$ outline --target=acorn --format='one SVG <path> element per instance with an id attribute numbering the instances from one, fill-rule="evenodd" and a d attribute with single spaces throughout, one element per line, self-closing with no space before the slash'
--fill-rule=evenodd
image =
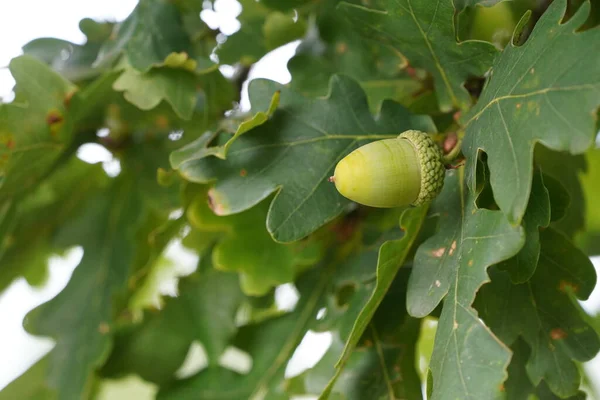
<path id="1" fill-rule="evenodd" d="M 431 201 L 439 194 L 443 186 L 445 171 L 441 150 L 427 133 L 409 129 L 396 138 L 380 140 L 365 145 L 355 150 L 339 161 L 330 180 L 335 183 L 336 189 L 345 197 L 357 203 L 372 207 L 389 208 L 411 205 L 417 206 Z"/>

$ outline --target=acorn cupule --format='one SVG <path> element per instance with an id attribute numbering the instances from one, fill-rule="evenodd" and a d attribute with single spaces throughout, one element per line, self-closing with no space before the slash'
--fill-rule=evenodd
<path id="1" fill-rule="evenodd" d="M 442 188 L 445 171 L 443 163 L 441 150 L 427 133 L 411 130 L 403 133 L 396 138 L 375 141 L 360 147 L 346 156 L 337 164 L 333 176 L 328 180 L 335 184 L 337 190 L 345 197 L 360 204 L 373 207 L 388 208 L 422 204 L 430 201 L 438 195 Z"/>

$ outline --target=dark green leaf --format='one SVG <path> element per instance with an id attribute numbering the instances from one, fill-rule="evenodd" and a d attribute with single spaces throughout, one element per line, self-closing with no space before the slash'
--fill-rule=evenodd
<path id="1" fill-rule="evenodd" d="M 546 228 L 550 223 L 551 214 L 549 193 L 545 186 L 545 183 L 539 171 L 534 174 L 533 180 L 532 193 L 524 219 L 523 224 L 526 236 L 525 243 L 523 247 L 516 256 L 500 264 L 500 268 L 506 269 L 509 273 L 513 283 L 523 283 L 530 279 L 533 274 L 538 263 L 540 249 L 539 232 L 540 228 Z"/>
<path id="2" fill-rule="evenodd" d="M 487 152 L 493 190 L 496 202 L 512 223 L 519 223 L 524 215 L 531 189 L 534 144 L 538 142 L 554 150 L 566 150 L 572 153 L 581 153 L 591 145 L 595 131 L 594 113 L 600 102 L 600 92 L 597 85 L 600 75 L 600 71 L 596 66 L 600 59 L 598 53 L 594 51 L 594 44 L 600 40 L 600 30 L 576 31 L 586 19 L 589 11 L 589 3 L 584 3 L 573 17 L 565 23 L 560 23 L 564 13 L 566 0 L 554 1 L 536 25 L 528 40 L 520 47 L 508 46 L 494 64 L 490 78 L 477 104 L 465 118 L 467 135 L 463 147 L 470 164 L 470 178 L 474 179 L 475 160 L 480 149 Z"/>
<path id="3" fill-rule="evenodd" d="M 128 62 L 136 69 L 143 72 L 148 70 L 153 66 L 161 66 L 169 54 L 184 52 L 191 55 L 191 45 L 190 40 L 183 28 L 180 14 L 176 6 L 171 2 L 164 0 L 141 0 L 129 17 L 115 28 L 115 32 L 101 49 L 96 61 L 96 65 L 111 65 L 123 52 L 127 58 Z"/>
<path id="4" fill-rule="evenodd" d="M 215 158 L 197 158 L 192 155 L 186 160 L 175 166 L 186 179 L 196 182 L 207 182 L 216 178 L 217 182 L 210 193 L 213 210 L 220 216 L 239 212 L 252 207 L 275 191 L 279 190 L 271 205 L 267 219 L 267 229 L 277 241 L 287 242 L 302 238 L 340 214 L 348 203 L 327 180 L 338 160 L 357 147 L 375 139 L 396 137 L 398 133 L 408 129 L 416 129 L 430 132 L 435 129 L 428 117 L 414 116 L 402 107 L 392 102 L 384 103 L 381 115 L 377 121 L 370 115 L 364 93 L 354 81 L 341 76 L 332 78 L 330 96 L 325 99 L 307 99 L 276 83 L 257 79 L 251 83 L 250 94 L 254 111 L 270 109 L 273 94 L 281 90 L 281 103 L 278 109 L 268 121 L 241 136 L 231 146 L 224 162 Z"/>
<path id="5" fill-rule="evenodd" d="M 50 255 L 63 253 L 68 247 L 55 242 L 55 236 L 65 222 L 78 216 L 86 202 L 93 198 L 106 185 L 107 177 L 99 164 L 91 165 L 76 159 L 66 163 L 29 195 L 15 202 L 9 212 L 12 219 L 10 228 L 3 235 L 4 239 L 0 248 L 0 291 L 5 290 L 14 279 L 24 276 L 30 284 L 37 285 L 44 283 L 47 274 L 47 263 Z"/>
<path id="6" fill-rule="evenodd" d="M 425 69 L 433 75 L 440 109 L 447 111 L 457 107 L 465 110 L 471 103 L 471 99 L 463 84 L 471 76 L 481 76 L 489 69 L 496 54 L 496 49 L 490 43 L 474 41 L 457 42 L 454 25 L 454 7 L 451 0 L 440 0 L 436 2 L 407 0 L 378 0 L 369 8 L 342 2 L 340 8 L 366 36 L 391 45 L 402 53 L 412 65 Z"/>
<path id="7" fill-rule="evenodd" d="M 451 398 L 487 399 L 496 396 L 506 376 L 506 370 L 510 357 L 510 352 L 489 330 L 481 321 L 471 305 L 479 288 L 489 279 L 486 271 L 489 266 L 514 256 L 523 245 L 523 231 L 521 227 L 511 226 L 501 212 L 475 208 L 475 202 L 463 180 L 464 170 L 448 170 L 444 190 L 432 205 L 431 212 L 440 216 L 439 232 L 419 247 L 415 257 L 413 270 L 409 283 L 407 305 L 410 315 L 424 316 L 431 312 L 445 296 L 430 366 L 433 378 L 433 399 Z"/>
<path id="8" fill-rule="evenodd" d="M 568 198 L 567 207 L 559 219 L 555 212 L 562 212 L 556 209 L 556 199 L 554 199 L 552 209 L 552 220 L 555 227 L 572 237 L 578 232 L 584 229 L 587 209 L 585 202 L 583 190 L 581 183 L 580 176 L 587 169 L 585 157 L 581 155 L 572 155 L 567 152 L 559 152 L 553 151 L 541 145 L 537 145 L 534 152 L 534 160 L 539 165 L 543 172 L 558 181 L 564 187 L 563 191 L 566 191 Z M 554 195 L 564 196 L 564 194 L 558 194 L 556 189 Z M 552 182 L 545 182 L 549 179 L 544 179 L 546 186 Z M 551 197 L 553 193 L 549 187 Z"/>
<path id="9" fill-rule="evenodd" d="M 181 400 L 202 398 L 206 400 L 225 399 L 235 400 L 252 398 L 259 393 L 266 395 L 282 381 L 287 362 L 300 342 L 315 316 L 336 264 L 313 270 L 300 278 L 297 284 L 300 298 L 293 312 L 258 323 L 243 326 L 239 331 L 235 341 L 236 346 L 249 354 L 252 358 L 252 367 L 248 374 L 242 375 L 223 368 L 207 368 L 191 378 L 183 380 L 159 392 L 158 399 L 162 400 L 171 399 Z"/>
<path id="10" fill-rule="evenodd" d="M 522 339 L 518 339 L 511 348 L 513 352 L 511 363 L 508 368 L 509 378 L 505 384 L 505 396 L 506 400 L 530 400 L 532 395 L 541 400 L 559 400 L 560 398 L 550 391 L 544 380 L 535 388 L 528 377 L 526 366 L 527 361 L 530 357 L 531 351 L 527 345 Z M 586 396 L 584 392 L 579 391 L 573 396 L 568 397 L 568 400 L 585 400 Z"/>
<path id="11" fill-rule="evenodd" d="M 580 299 L 587 299 L 596 284 L 596 274 L 590 260 L 561 234 L 550 228 L 541 232 L 541 252 L 539 262 L 534 275 L 528 282 L 517 285 L 512 284 L 506 273 L 493 270 L 491 284 L 484 286 L 478 298 L 478 307 L 484 319 L 503 342 L 511 346 L 520 335 L 533 350 L 527 364 L 527 372 L 535 386 L 543 378 L 558 397 L 568 397 L 576 394 L 580 383 L 579 371 L 572 360 L 585 361 L 594 357 L 600 348 L 600 342 L 596 333 L 581 317 L 578 308 L 573 302 L 571 297 L 572 293 Z"/>
<path id="12" fill-rule="evenodd" d="M 405 234 L 401 239 L 387 242 L 382 245 L 379 251 L 376 285 L 373 289 L 372 293 L 354 320 L 354 325 L 351 332 L 345 340 L 345 345 L 336 364 L 336 372 L 321 396 L 322 399 L 327 399 L 334 388 L 337 379 L 341 376 L 346 365 L 349 361 L 360 339 L 367 329 L 374 315 L 389 289 L 399 269 L 404 263 L 406 257 L 418 233 L 427 211 L 427 206 L 405 211 L 402 216 L 400 225 Z M 376 346 L 380 346 L 375 327 L 371 327 L 371 333 Z M 378 349 L 378 353 L 383 350 Z"/>
<path id="13" fill-rule="evenodd" d="M 130 189 L 131 181 L 121 178 L 110 190 L 96 197 L 93 202 L 88 203 L 86 212 L 79 221 L 71 226 L 72 233 L 67 236 L 76 239 L 75 243 L 84 246 L 84 256 L 66 288 L 55 298 L 30 312 L 26 318 L 25 325 L 28 331 L 33 334 L 53 337 L 57 343 L 49 358 L 49 368 L 48 384 L 56 389 L 58 398 L 83 398 L 90 389 L 90 376 L 101 363 L 112 341 L 108 335 L 113 327 L 113 313 L 118 307 L 117 297 L 122 296 L 125 290 L 129 271 L 135 255 L 135 248 L 131 245 L 141 213 L 138 199 Z"/>
<path id="14" fill-rule="evenodd" d="M 211 366 L 217 366 L 220 358 L 236 332 L 235 317 L 243 299 L 237 276 L 231 273 L 214 270 L 208 257 L 203 257 L 198 271 L 180 281 L 177 297 L 167 299 L 161 312 L 146 312 L 143 323 L 128 328 L 117 334 L 113 351 L 102 371 L 104 375 L 113 376 L 134 372 L 147 380 L 161 384 L 173 381 L 175 372 L 180 368 L 193 341 L 201 341 Z"/>

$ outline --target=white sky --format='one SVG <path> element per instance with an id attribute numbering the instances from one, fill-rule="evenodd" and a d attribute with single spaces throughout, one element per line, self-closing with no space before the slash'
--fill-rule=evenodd
<path id="1" fill-rule="evenodd" d="M 14 81 L 6 68 L 11 58 L 21 54 L 21 47 L 30 40 L 41 37 L 55 37 L 82 44 L 85 38 L 78 28 L 78 21 L 86 17 L 102 20 L 122 20 L 131 12 L 138 0 L 22 0 L 16 1 L 0 0 L 0 98 L 9 98 Z M 0 389 L 6 385 L 52 348 L 52 341 L 44 338 L 35 338 L 25 333 L 22 327 L 22 319 L 28 311 L 56 295 L 66 284 L 82 255 L 81 249 L 74 249 L 63 259 L 56 258 L 50 261 L 50 277 L 44 288 L 32 288 L 22 279 L 18 280 L 4 293 L 0 295 L 0 353 L 2 360 L 0 364 Z M 293 43 L 267 55 L 250 73 L 250 79 L 264 77 L 283 83 L 289 82 L 290 76 L 285 66 L 294 53 L 297 43 Z M 299 351 L 294 356 L 294 360 L 288 367 L 288 374 L 296 374 L 315 363 L 327 349 L 331 340 L 330 336 L 310 333 L 304 340 Z M 203 12 L 202 17 L 213 28 L 221 27 L 224 32 L 232 33 L 240 27 L 235 18 L 240 12 L 236 0 L 219 0 L 216 5 L 216 12 Z M 584 306 L 588 312 L 600 312 L 600 290 L 596 290 Z M 153 388 L 141 387 L 133 398 L 130 393 L 123 396 L 142 400 L 152 398 Z M 600 382 L 600 357 L 588 364 L 588 369 L 594 372 L 596 382 Z M 117 399 L 112 386 L 107 385 L 103 398 Z M 247 93 L 243 94 L 242 107 L 248 109 Z M 99 151 L 96 157 L 99 161 L 104 161 L 105 154 Z M 94 154 L 87 154 L 86 161 L 94 160 Z"/>

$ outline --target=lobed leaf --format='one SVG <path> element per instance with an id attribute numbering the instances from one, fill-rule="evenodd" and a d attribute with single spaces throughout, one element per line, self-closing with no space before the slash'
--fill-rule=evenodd
<path id="1" fill-rule="evenodd" d="M 76 88 L 43 63 L 31 56 L 23 55 L 12 60 L 9 67 L 16 81 L 15 100 L 9 104 L 0 104 L 0 199 L 5 199 L 37 184 L 47 173 L 64 152 L 73 135 L 73 123 L 66 106 L 67 100 Z"/>
<path id="2" fill-rule="evenodd" d="M 427 207 L 423 206 L 418 208 L 406 210 L 402 215 L 400 223 L 401 228 L 404 232 L 404 236 L 400 239 L 386 242 L 380 247 L 377 264 L 376 284 L 361 308 L 359 314 L 354 317 L 352 329 L 344 339 L 345 343 L 336 364 L 336 370 L 319 399 L 327 399 L 332 392 L 338 379 L 342 375 L 346 365 L 350 360 L 359 341 L 368 328 L 378 308 L 387 294 L 398 271 L 402 266 L 416 238 L 427 212 Z M 371 327 L 371 333 L 378 347 L 378 336 L 375 328 Z"/>
<path id="3" fill-rule="evenodd" d="M 521 335 L 532 350 L 526 366 L 528 374 L 536 387 L 543 378 L 557 397 L 576 396 L 580 383 L 579 371 L 573 360 L 586 361 L 594 357 L 600 349 L 600 341 L 597 334 L 582 318 L 577 306 L 572 303 L 571 294 L 582 300 L 588 298 L 596 283 L 596 275 L 591 261 L 562 234 L 550 228 L 541 231 L 541 253 L 535 273 L 528 282 L 516 285 L 512 284 L 505 273 L 493 270 L 492 282 L 481 290 L 477 305 L 484 319 L 503 342 L 511 346 Z M 512 323 L 505 323 L 509 318 Z"/>
<path id="4" fill-rule="evenodd" d="M 444 190 L 432 204 L 431 212 L 440 216 L 438 233 L 424 242 L 417 251 L 408 287 L 407 304 L 409 314 L 419 317 L 427 315 L 445 298 L 437 330 L 430 366 L 433 382 L 432 399 L 449 398 L 478 399 L 495 397 L 506 377 L 506 368 L 510 359 L 510 352 L 482 322 L 471 306 L 480 287 L 488 281 L 487 268 L 516 254 L 523 245 L 523 228 L 510 225 L 501 212 L 475 208 L 475 200 L 464 183 L 464 170 L 448 170 Z"/>
<path id="5" fill-rule="evenodd" d="M 161 400 L 172 399 L 180 400 L 201 398 L 206 400 L 227 399 L 233 400 L 251 398 L 259 394 L 268 395 L 279 390 L 277 388 L 283 381 L 283 375 L 287 362 L 304 336 L 311 322 L 315 317 L 336 264 L 331 263 L 309 272 L 300 278 L 297 283 L 300 298 L 295 307 L 294 311 L 265 321 L 254 323 L 241 327 L 234 342 L 238 348 L 248 353 L 252 358 L 252 368 L 247 374 L 243 375 L 221 367 L 208 368 L 191 377 L 161 390 L 157 398 Z"/>
<path id="6" fill-rule="evenodd" d="M 433 75 L 436 93 L 441 111 L 449 111 L 454 108 L 466 109 L 471 103 L 471 99 L 463 84 L 471 76 L 482 76 L 490 67 L 497 52 L 494 46 L 488 42 L 474 41 L 457 42 L 454 24 L 454 6 L 451 0 L 439 0 L 435 2 L 407 0 L 378 0 L 369 8 L 344 2 L 340 3 L 339 10 L 343 13 L 363 32 L 364 36 L 389 44 L 403 54 L 413 66 L 425 69 Z"/>
<path id="7" fill-rule="evenodd" d="M 600 71 L 597 67 L 600 57 L 594 50 L 596 44 L 600 39 L 600 30 L 594 29 L 578 32 L 579 27 L 585 22 L 589 12 L 589 3 L 585 2 L 571 19 L 561 24 L 567 1 L 554 1 L 537 23 L 527 41 L 521 46 L 509 45 L 495 61 L 490 78 L 477 104 L 465 118 L 466 135 L 463 148 L 469 162 L 468 167 L 471 181 L 475 181 L 474 170 L 478 151 L 484 151 L 489 155 L 487 160 L 491 173 L 490 179 L 496 202 L 512 223 L 518 223 L 522 220 L 531 191 L 534 147 L 537 142 L 554 150 L 564 150 L 573 153 L 582 153 L 591 145 L 595 131 L 595 112 L 600 103 L 600 93 L 598 83 Z"/>
<path id="8" fill-rule="evenodd" d="M 164 0 L 142 0 L 125 20 L 115 28 L 114 33 L 102 47 L 95 62 L 97 66 L 112 65 L 123 52 L 130 65 L 140 72 L 145 72 L 154 66 L 161 66 L 170 54 L 184 52 L 191 55 L 191 44 L 190 39 L 184 29 L 178 8 L 171 2 Z"/>
<path id="9" fill-rule="evenodd" d="M 520 337 L 511 348 L 513 355 L 508 370 L 509 374 L 509 378 L 505 384 L 505 389 L 506 399 L 515 400 L 529 400 L 533 395 L 540 399 L 547 400 L 558 400 L 562 398 L 551 392 L 545 381 L 542 380 L 536 388 L 530 380 L 526 367 L 526 363 L 529 358 L 531 351 L 525 342 Z M 585 400 L 587 395 L 582 391 L 577 391 L 576 394 L 567 398 L 569 400 Z"/>
<path id="10" fill-rule="evenodd" d="M 532 194 L 523 222 L 526 237 L 524 246 L 514 257 L 500 264 L 500 268 L 506 269 L 510 274 L 512 283 L 522 283 L 528 281 L 534 273 L 538 262 L 540 251 L 540 246 L 539 233 L 540 229 L 548 227 L 551 219 L 551 205 L 548 191 L 545 186 L 543 176 L 538 170 L 534 175 L 533 181 Z"/>
<path id="11" fill-rule="evenodd" d="M 183 119 L 190 119 L 194 110 L 197 101 L 196 94 L 196 87 L 193 73 L 185 70 L 166 68 L 155 68 L 142 74 L 129 66 L 125 70 L 113 84 L 114 90 L 123 92 L 125 99 L 144 111 L 150 110 L 158 106 L 160 102 L 164 100 L 171 105 L 178 116 Z"/>
<path id="12" fill-rule="evenodd" d="M 89 203 L 82 218 L 70 226 L 71 233 L 67 236 L 79 237 L 75 243 L 84 246 L 84 256 L 65 289 L 53 299 L 30 312 L 26 318 L 25 327 L 31 334 L 54 337 L 57 344 L 49 357 L 48 384 L 57 394 L 58 398 L 77 398 L 86 397 L 90 390 L 90 378 L 94 370 L 101 365 L 111 342 L 109 334 L 113 328 L 113 313 L 117 305 L 116 297 L 123 294 L 136 249 L 131 244 L 138 222 L 142 215 L 136 196 L 127 188 L 131 184 L 126 180 L 119 180 L 112 188 Z M 90 226 L 94 226 L 94 233 L 89 232 Z"/>
<path id="13" fill-rule="evenodd" d="M 432 132 L 435 128 L 428 117 L 411 115 L 406 109 L 392 102 L 384 103 L 381 114 L 376 121 L 370 113 L 364 93 L 356 83 L 348 78 L 340 76 L 332 78 L 330 95 L 324 99 L 308 99 L 281 85 L 264 80 L 254 80 L 250 87 L 250 95 L 254 110 L 268 110 L 272 103 L 273 93 L 280 92 L 280 106 L 268 121 L 243 134 L 230 147 L 225 161 L 210 157 L 200 148 L 198 158 L 190 153 L 187 160 L 177 156 L 178 163 L 173 166 L 188 180 L 201 183 L 218 180 L 210 192 L 213 210 L 219 215 L 234 214 L 250 208 L 273 193 L 277 192 L 267 214 L 267 229 L 275 240 L 283 242 L 294 241 L 306 236 L 341 213 L 349 202 L 340 196 L 333 185 L 327 181 L 337 161 L 357 147 L 376 139 L 395 137 L 404 130 L 415 129 Z"/>
<path id="14" fill-rule="evenodd" d="M 264 295 L 275 286 L 293 281 L 299 266 L 305 266 L 313 264 L 319 259 L 321 245 L 312 241 L 293 244 L 285 244 L 274 242 L 264 225 L 268 209 L 268 202 L 264 202 L 242 213 L 224 217 L 218 217 L 210 210 L 205 191 L 195 196 L 187 211 L 188 218 L 192 226 L 205 236 L 216 233 L 220 234 L 212 254 L 212 258 L 215 268 L 224 271 L 235 271 L 239 273 L 241 286 L 245 294 L 256 296 Z"/>
<path id="15" fill-rule="evenodd" d="M 166 298 L 163 310 L 146 312 L 142 323 L 128 327 L 116 333 L 115 344 L 110 356 L 102 369 L 102 375 L 112 377 L 133 373 L 139 374 L 143 379 L 165 385 L 175 380 L 175 373 L 181 366 L 193 341 L 198 341 L 202 344 L 211 367 L 218 367 L 220 358 L 237 331 L 235 317 L 244 299 L 236 275 L 228 272 L 218 271 L 213 268 L 210 257 L 202 257 L 197 271 L 179 281 L 177 297 Z"/>

